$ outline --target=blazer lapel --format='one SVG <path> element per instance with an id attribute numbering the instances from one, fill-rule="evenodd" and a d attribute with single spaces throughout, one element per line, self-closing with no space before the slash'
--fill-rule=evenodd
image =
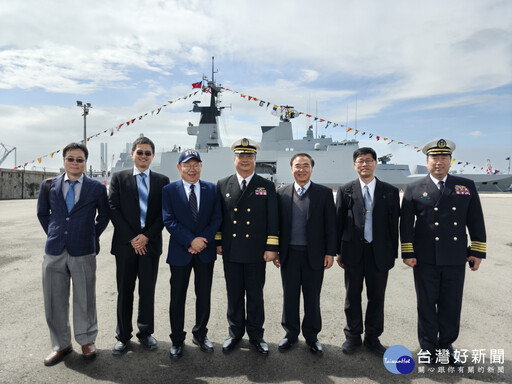
<path id="1" fill-rule="evenodd" d="M 353 207 L 354 219 L 357 225 L 361 226 L 364 222 L 364 213 L 365 209 L 363 199 L 361 187 L 359 179 L 355 179 L 352 184 L 352 189 Z"/>
<path id="2" fill-rule="evenodd" d="M 132 169 L 128 171 L 127 171 L 125 175 L 127 180 L 128 189 L 132 195 L 137 204 L 139 204 L 139 196 L 137 183 L 136 176 L 133 175 L 133 169 Z"/>
<path id="3" fill-rule="evenodd" d="M 61 208 L 67 211 L 67 208 L 65 202 L 65 198 L 63 194 L 62 188 L 62 184 L 64 179 L 64 174 L 63 174 L 58 177 L 54 179 L 54 189 L 56 192 L 56 204 Z"/>

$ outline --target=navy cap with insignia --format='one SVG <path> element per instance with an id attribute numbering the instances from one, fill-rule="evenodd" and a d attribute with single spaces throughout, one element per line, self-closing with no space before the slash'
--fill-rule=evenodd
<path id="1" fill-rule="evenodd" d="M 184 149 L 186 150 L 182 151 L 180 155 L 178 160 L 178 164 L 182 164 L 180 163 L 186 162 L 193 158 L 199 160 L 197 161 L 202 162 L 201 158 L 200 157 L 199 152 L 193 149 Z"/>
<path id="2" fill-rule="evenodd" d="M 234 153 L 256 153 L 259 151 L 260 147 L 256 142 L 250 139 L 246 138 L 242 138 L 242 139 L 235 141 L 231 147 Z"/>
<path id="3" fill-rule="evenodd" d="M 454 142 L 450 140 L 446 139 L 438 139 L 429 142 L 422 147 L 422 152 L 427 155 L 451 155 L 456 147 Z"/>

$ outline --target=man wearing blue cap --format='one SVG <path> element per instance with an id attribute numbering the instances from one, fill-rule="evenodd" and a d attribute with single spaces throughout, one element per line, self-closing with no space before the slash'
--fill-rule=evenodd
<path id="1" fill-rule="evenodd" d="M 177 167 L 182 179 L 167 186 L 163 189 L 162 203 L 163 217 L 164 224 L 170 234 L 167 262 L 170 266 L 171 274 L 170 284 L 171 288 L 170 311 L 171 334 L 172 346 L 170 350 L 170 358 L 177 359 L 182 356 L 186 332 L 184 332 L 185 306 L 187 292 L 191 271 L 194 270 L 194 281 L 196 297 L 196 314 L 195 324 L 192 330 L 194 343 L 204 352 L 213 352 L 213 346 L 207 337 L 207 326 L 210 314 L 212 281 L 214 265 L 216 258 L 215 234 L 220 226 L 222 219 L 220 197 L 214 184 L 206 182 L 200 180 L 202 165 L 200 154 L 192 149 L 186 149 L 180 155 Z"/>
<path id="2" fill-rule="evenodd" d="M 139 294 L 137 324 L 139 331 L 136 336 L 146 349 L 153 350 L 157 348 L 157 341 L 152 335 L 154 331 L 154 297 L 160 256 L 162 252 L 162 231 L 163 227 L 161 201 L 162 188 L 170 182 L 168 177 L 149 170 L 150 165 L 155 155 L 155 145 L 148 137 L 139 137 L 133 142 L 131 155 L 134 161 L 134 168 L 114 173 L 111 178 L 109 199 L 112 221 L 114 228 L 111 253 L 116 256 L 116 276 L 118 293 L 117 310 L 117 341 L 112 350 L 113 356 L 120 356 L 126 352 L 128 343 L 132 336 L 132 318 L 134 293 L 137 277 Z"/>
<path id="3" fill-rule="evenodd" d="M 436 363 L 438 351 L 449 358 L 449 363 L 459 367 L 463 362 L 456 354 L 452 344 L 457 339 L 459 332 L 466 263 L 472 271 L 478 270 L 481 262 L 486 256 L 486 234 L 483 213 L 477 190 L 473 181 L 465 178 L 449 174 L 455 144 L 446 138 L 428 142 L 422 150 L 427 156 L 427 165 L 429 175 L 408 185 L 405 191 L 402 203 L 400 228 L 402 257 L 405 264 L 413 268 L 417 299 L 418 321 L 418 336 L 422 355 L 429 358 L 432 363 Z M 470 235 L 471 243 L 469 248 L 466 227 Z"/>

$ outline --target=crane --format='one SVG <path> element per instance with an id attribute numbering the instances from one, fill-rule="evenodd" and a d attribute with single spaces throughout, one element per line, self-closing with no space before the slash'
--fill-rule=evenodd
<path id="1" fill-rule="evenodd" d="M 6 144 L 0 143 L 4 150 L 4 154 L 1 156 L 0 161 L 0 166 L 6 158 L 7 158 L 10 153 L 14 151 L 15 155 L 15 164 L 16 162 L 16 147 L 12 147 L 13 148 L 9 149 L 6 147 Z M 10 147 L 12 146 L 8 146 Z"/>

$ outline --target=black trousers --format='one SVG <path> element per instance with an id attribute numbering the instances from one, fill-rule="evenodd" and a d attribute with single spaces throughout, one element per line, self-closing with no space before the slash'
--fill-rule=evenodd
<path id="1" fill-rule="evenodd" d="M 304 317 L 302 323 L 302 333 L 307 342 L 313 342 L 317 341 L 317 336 L 322 327 L 322 322 L 320 308 L 320 297 L 324 274 L 324 269 L 314 270 L 310 267 L 308 256 L 307 247 L 302 247 L 290 246 L 286 266 L 281 266 L 281 273 L 283 289 L 283 306 L 282 325 L 286 333 L 286 337 L 292 340 L 297 339 L 300 331 L 300 295 L 302 290 L 304 305 Z"/>
<path id="2" fill-rule="evenodd" d="M 465 265 L 455 266 L 438 266 L 422 263 L 418 263 L 414 268 L 414 275 L 417 298 L 418 320 L 418 337 L 421 349 L 428 350 L 435 355 L 435 349 L 445 349 L 456 340 L 459 334 L 465 272 Z"/>
<path id="3" fill-rule="evenodd" d="M 131 339 L 133 330 L 132 323 L 133 304 L 135 285 L 138 277 L 139 304 L 138 308 L 137 325 L 139 331 L 136 337 L 150 336 L 154 331 L 154 299 L 156 282 L 158 273 L 159 255 L 150 254 L 142 255 L 137 255 L 133 249 L 123 254 L 115 255 L 116 259 L 116 275 L 118 295 L 117 306 L 117 321 L 116 338 L 122 342 L 126 342 Z"/>
<path id="4" fill-rule="evenodd" d="M 224 261 L 224 271 L 226 283 L 228 304 L 227 316 L 229 327 L 229 334 L 231 338 L 239 339 L 243 337 L 246 329 L 248 335 L 251 340 L 257 340 L 263 337 L 264 330 L 263 326 L 265 318 L 264 313 L 264 305 L 263 290 L 265 282 L 265 278 L 266 262 L 254 263 L 237 263 Z"/>
<path id="5" fill-rule="evenodd" d="M 347 322 L 344 332 L 347 339 L 359 337 L 363 332 L 363 321 L 361 300 L 361 296 L 363 288 L 363 280 L 366 286 L 367 298 L 368 299 L 364 324 L 365 337 L 371 338 L 378 337 L 382 334 L 384 325 L 384 305 L 385 293 L 388 276 L 388 271 L 379 271 L 376 266 L 373 253 L 373 248 L 372 244 L 365 243 L 363 249 L 363 259 L 359 265 L 355 267 L 345 266 L 345 284 L 346 290 L 345 311 Z"/>
<path id="6" fill-rule="evenodd" d="M 214 262 L 204 264 L 196 253 L 192 258 L 190 263 L 186 266 L 170 266 L 171 275 L 170 282 L 171 291 L 170 298 L 170 307 L 169 311 L 170 315 L 171 332 L 170 337 L 174 345 L 182 345 L 185 339 L 186 332 L 184 332 L 185 310 L 186 297 L 192 268 L 194 271 L 194 283 L 196 299 L 196 309 L 195 324 L 192 330 L 193 335 L 199 339 L 206 337 L 208 332 L 207 325 L 210 317 L 211 299 L 211 291 L 213 276 Z"/>

